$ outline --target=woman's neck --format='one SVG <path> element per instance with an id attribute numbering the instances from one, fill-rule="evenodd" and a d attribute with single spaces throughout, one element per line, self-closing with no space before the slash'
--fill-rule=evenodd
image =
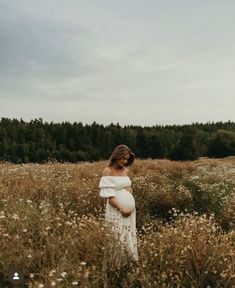
<path id="1" fill-rule="evenodd" d="M 116 163 L 110 166 L 110 167 L 112 171 L 112 176 L 127 176 L 127 175 L 125 167 L 117 165 L 116 164 Z"/>
<path id="2" fill-rule="evenodd" d="M 111 166 L 113 170 L 117 170 L 115 171 L 120 172 L 124 170 L 124 167 L 120 166 L 119 165 L 115 163 L 115 164 Z"/>

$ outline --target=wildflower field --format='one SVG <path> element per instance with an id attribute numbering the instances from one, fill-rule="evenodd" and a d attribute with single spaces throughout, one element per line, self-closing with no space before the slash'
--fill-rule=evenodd
<path id="1" fill-rule="evenodd" d="M 112 234 L 104 222 L 105 200 L 99 197 L 98 186 L 102 170 L 109 163 L 105 161 L 89 163 L 85 162 L 75 164 L 63 163 L 30 164 L 16 165 L 9 163 L 0 163 L 0 288 L 13 287 L 8 280 L 8 272 L 12 264 L 20 267 L 26 280 L 17 287 L 41 288 L 46 287 L 59 287 L 63 288 L 80 287 L 86 288 L 132 287 L 235 287 L 235 156 L 222 159 L 213 159 L 201 158 L 196 161 L 177 162 L 165 160 L 136 160 L 130 168 L 129 175 L 132 181 L 133 194 L 136 201 L 139 263 L 116 266 L 112 256 L 120 249 L 119 243 L 115 242 Z"/>

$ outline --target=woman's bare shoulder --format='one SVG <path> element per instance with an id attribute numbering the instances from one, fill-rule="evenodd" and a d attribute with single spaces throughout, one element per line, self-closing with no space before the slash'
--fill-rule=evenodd
<path id="1" fill-rule="evenodd" d="M 112 171 L 110 167 L 105 167 L 102 173 L 102 176 L 112 176 Z"/>

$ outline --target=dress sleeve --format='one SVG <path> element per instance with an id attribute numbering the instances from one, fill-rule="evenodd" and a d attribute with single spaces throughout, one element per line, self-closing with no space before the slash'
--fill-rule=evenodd
<path id="1" fill-rule="evenodd" d="M 115 184 L 112 180 L 111 177 L 106 176 L 102 176 L 100 180 L 99 186 L 100 190 L 100 197 L 105 197 L 103 198 L 111 197 L 115 197 L 116 195 L 115 188 Z"/>

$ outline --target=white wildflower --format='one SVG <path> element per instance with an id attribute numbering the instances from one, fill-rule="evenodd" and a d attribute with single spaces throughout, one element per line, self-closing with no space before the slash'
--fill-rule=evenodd
<path id="1" fill-rule="evenodd" d="M 50 282 L 50 286 L 52 287 L 56 286 L 56 282 L 54 280 Z"/>
<path id="2" fill-rule="evenodd" d="M 19 220 L 19 216 L 17 214 L 13 214 L 12 217 L 14 220 Z"/>
<path id="3" fill-rule="evenodd" d="M 54 269 L 50 271 L 49 272 L 49 277 L 52 277 L 56 272 L 56 270 Z"/>
<path id="4" fill-rule="evenodd" d="M 85 266 L 86 264 L 87 263 L 83 261 L 81 262 L 80 263 L 81 266 Z"/>
<path id="5" fill-rule="evenodd" d="M 68 274 L 67 272 L 62 272 L 61 275 L 64 279 Z"/>

